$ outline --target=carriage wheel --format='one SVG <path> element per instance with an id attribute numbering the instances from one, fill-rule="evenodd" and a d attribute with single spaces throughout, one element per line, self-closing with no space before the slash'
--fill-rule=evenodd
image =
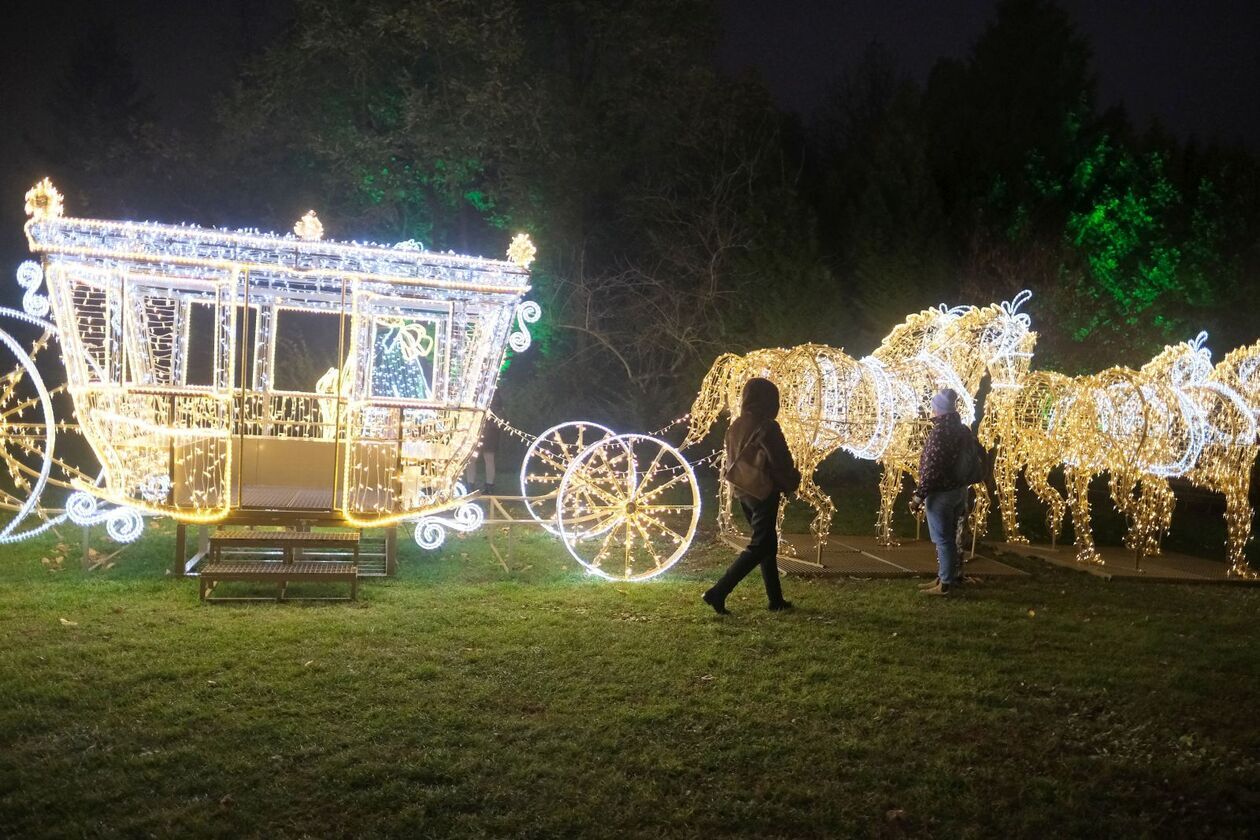
<path id="1" fill-rule="evenodd" d="M 0 328 L 0 360 L 7 356 L 17 361 L 10 369 L 5 361 L 0 369 L 0 465 L 6 476 L 5 484 L 0 487 L 0 510 L 12 511 L 14 515 L 0 529 L 0 543 L 21 539 L 25 534 L 15 533 L 18 526 L 35 511 L 51 471 L 55 426 L 51 399 L 32 358 L 10 334 Z M 46 333 L 35 345 L 37 350 L 47 343 L 50 334 Z"/>
<path id="2" fill-rule="evenodd" d="M 540 434 L 529 447 L 522 462 L 520 477 L 521 493 L 530 515 L 550 533 L 558 537 L 561 533 L 557 523 L 557 502 L 561 483 L 568 468 L 579 455 L 594 444 L 615 436 L 614 432 L 599 424 L 575 420 L 557 425 Z"/>
<path id="3" fill-rule="evenodd" d="M 557 522 L 567 550 L 589 572 L 609 580 L 638 581 L 657 576 L 672 566 L 688 548 L 694 536 L 700 513 L 699 488 L 690 465 L 677 449 L 658 439 L 634 434 L 607 438 L 587 448 L 571 462 L 559 486 Z"/>

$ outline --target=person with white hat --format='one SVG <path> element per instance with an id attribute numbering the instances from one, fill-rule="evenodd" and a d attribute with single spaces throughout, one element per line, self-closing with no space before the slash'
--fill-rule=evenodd
<path id="1" fill-rule="evenodd" d="M 950 595 L 961 582 L 961 557 L 957 543 L 958 524 L 966 512 L 967 493 L 969 485 L 983 479 L 983 457 L 975 436 L 961 421 L 957 408 L 958 395 L 953 389 L 945 388 L 931 399 L 931 427 L 921 456 L 918 482 L 911 503 L 912 512 L 925 511 L 930 535 L 936 548 L 938 560 L 938 576 L 934 583 L 922 589 L 924 595 Z"/>

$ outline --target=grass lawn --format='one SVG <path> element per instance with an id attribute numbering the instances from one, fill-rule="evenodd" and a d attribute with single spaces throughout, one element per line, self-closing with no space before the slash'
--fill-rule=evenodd
<path id="1" fill-rule="evenodd" d="M 72 551 L 62 572 L 43 568 L 58 539 L 0 548 L 0 836 L 750 836 L 1254 836 L 1260 821 L 1260 653 L 1256 641 L 1260 588 L 1112 583 L 1023 560 L 1031 578 L 983 584 L 954 600 L 922 598 L 911 581 L 785 581 L 795 612 L 768 614 L 756 574 L 735 592 L 732 617 L 716 618 L 697 598 L 731 556 L 725 548 L 702 543 L 664 579 L 637 586 L 609 585 L 578 575 L 557 542 L 538 534 L 519 541 L 510 574 L 491 560 L 483 535 L 452 541 L 436 556 L 408 544 L 397 580 L 367 582 L 356 605 L 198 605 L 194 580 L 163 578 L 173 542 L 170 524 L 156 527 L 105 570 L 81 572 Z"/>

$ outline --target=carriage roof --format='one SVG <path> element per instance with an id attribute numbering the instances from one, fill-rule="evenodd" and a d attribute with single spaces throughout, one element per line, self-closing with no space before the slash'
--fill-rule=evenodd
<path id="1" fill-rule="evenodd" d="M 252 297 L 274 297 L 294 307 L 327 305 L 340 296 L 343 282 L 348 280 L 386 297 L 460 299 L 507 296 L 517 299 L 530 290 L 528 271 L 516 262 L 429 251 L 412 242 L 389 245 L 304 238 L 249 230 L 230 230 L 184 225 L 97 220 L 47 215 L 30 220 L 26 228 L 31 250 L 59 260 L 68 259 L 105 270 L 124 269 L 153 285 L 193 291 L 199 282 L 223 283 L 242 270 L 247 273 Z"/>

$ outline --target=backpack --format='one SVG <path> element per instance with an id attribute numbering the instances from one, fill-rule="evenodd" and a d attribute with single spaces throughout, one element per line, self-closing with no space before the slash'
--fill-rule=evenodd
<path id="1" fill-rule="evenodd" d="M 776 488 L 769 469 L 768 456 L 763 441 L 765 430 L 764 426 L 754 432 L 724 470 L 723 477 L 733 488 L 738 495 L 758 501 L 763 501 L 771 495 Z"/>
<path id="2" fill-rule="evenodd" d="M 966 487 L 983 482 L 985 477 L 985 453 L 972 431 L 964 426 L 964 432 L 958 454 L 955 461 L 953 472 L 955 486 Z"/>

